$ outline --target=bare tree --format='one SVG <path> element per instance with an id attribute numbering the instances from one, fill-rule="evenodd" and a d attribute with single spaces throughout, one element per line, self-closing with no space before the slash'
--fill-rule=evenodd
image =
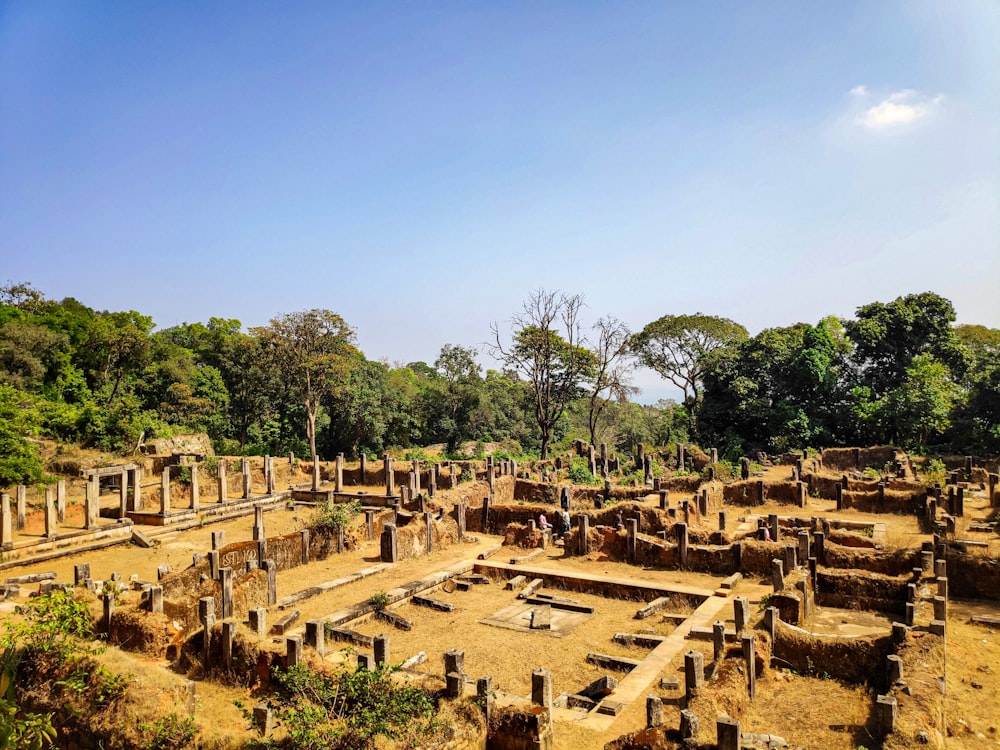
<path id="1" fill-rule="evenodd" d="M 592 445 L 597 443 L 597 429 L 603 412 L 610 399 L 625 403 L 631 395 L 639 391 L 627 382 L 633 367 L 631 347 L 631 332 L 625 323 L 611 315 L 598 320 L 593 328 L 597 333 L 596 341 L 590 347 L 595 359 L 593 375 L 590 382 L 588 406 L 588 426 Z"/>
<path id="2" fill-rule="evenodd" d="M 583 302 L 582 295 L 567 296 L 557 291 L 548 291 L 540 288 L 530 294 L 519 312 L 513 315 L 510 322 L 513 329 L 511 346 L 506 347 L 502 344 L 499 325 L 495 323 L 491 326 L 494 342 L 488 345 L 493 356 L 528 380 L 533 390 L 535 417 L 540 430 L 542 459 L 547 458 L 553 428 L 570 401 L 580 395 L 583 383 L 593 376 L 595 355 L 585 347 L 579 317 Z"/>

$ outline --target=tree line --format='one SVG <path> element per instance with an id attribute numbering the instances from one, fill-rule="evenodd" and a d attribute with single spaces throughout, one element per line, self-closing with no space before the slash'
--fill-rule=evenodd
<path id="1" fill-rule="evenodd" d="M 244 330 L 240 320 L 219 318 L 161 329 L 142 313 L 97 311 L 70 297 L 56 302 L 26 282 L 0 287 L 0 485 L 37 481 L 44 473 L 36 438 L 46 437 L 120 453 L 134 452 L 141 441 L 191 431 L 207 432 L 219 454 L 378 454 L 391 447 L 414 448 L 442 442 L 454 457 L 470 442 L 500 442 L 509 454 L 541 456 L 577 437 L 628 451 L 637 442 L 660 445 L 687 440 L 715 446 L 731 458 L 758 450 L 777 452 L 798 448 L 893 442 L 911 448 L 994 454 L 1000 452 L 1000 330 L 956 324 L 950 301 L 930 292 L 860 306 L 852 319 L 825 318 L 816 323 L 768 329 L 752 337 L 735 321 L 709 315 L 667 315 L 634 332 L 610 314 L 586 325 L 584 298 L 541 289 L 531 292 L 507 325 L 494 324 L 487 349 L 502 366 L 482 371 L 476 348 L 445 343 L 434 362 L 392 363 L 367 359 L 357 346 L 354 330 L 334 311 L 314 310 L 278 315 L 268 325 Z M 682 399 L 646 406 L 635 403 L 630 375 L 641 364 L 678 386 Z"/>

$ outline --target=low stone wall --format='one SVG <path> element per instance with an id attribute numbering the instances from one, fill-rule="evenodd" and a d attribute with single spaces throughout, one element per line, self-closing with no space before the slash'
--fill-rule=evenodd
<path id="1" fill-rule="evenodd" d="M 773 655 L 803 675 L 815 677 L 827 676 L 850 683 L 862 685 L 867 684 L 877 690 L 885 689 L 886 657 L 894 651 L 891 635 L 847 637 L 813 634 L 780 620 L 776 622 Z"/>
<path id="2" fill-rule="evenodd" d="M 825 560 L 823 564 L 831 568 L 844 569 L 855 569 L 892 576 L 904 575 L 910 573 L 914 567 L 920 566 L 920 550 L 905 549 L 901 550 L 879 550 L 847 547 L 828 542 L 825 546 Z"/>
<path id="3" fill-rule="evenodd" d="M 896 614 L 904 614 L 907 598 L 907 585 L 912 580 L 909 576 L 892 577 L 874 573 L 863 573 L 826 569 L 817 570 L 816 586 L 816 600 L 818 605 L 849 609 L 861 609 Z"/>
<path id="4" fill-rule="evenodd" d="M 961 598 L 968 598 L 1000 600 L 1000 562 L 972 553 L 961 553 L 950 548 L 946 558 L 948 578 L 948 591 L 950 596 Z"/>
<path id="5" fill-rule="evenodd" d="M 885 738 L 881 747 L 885 750 L 911 750 L 915 748 L 928 748 L 932 750 L 941 750 L 946 747 L 946 724 L 944 716 L 944 700 L 938 680 L 945 672 L 945 653 L 944 638 L 927 632 L 912 632 L 905 642 L 896 646 L 896 654 L 901 660 L 903 683 L 890 687 L 889 694 L 897 700 L 898 715 L 893 732 Z M 884 666 L 879 672 L 884 674 Z"/>
<path id="6" fill-rule="evenodd" d="M 827 470 L 846 471 L 859 470 L 869 466 L 880 468 L 887 463 L 895 461 L 896 454 L 898 449 L 892 446 L 877 446 L 866 448 L 829 448 L 822 451 L 820 458 L 822 466 Z"/>

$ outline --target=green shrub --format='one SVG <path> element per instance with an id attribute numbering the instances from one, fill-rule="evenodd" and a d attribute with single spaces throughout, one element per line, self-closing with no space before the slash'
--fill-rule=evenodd
<path id="1" fill-rule="evenodd" d="M 318 530 L 323 530 L 333 532 L 339 529 L 348 527 L 361 511 L 361 505 L 359 501 L 353 500 L 346 503 L 334 503 L 323 506 L 316 509 L 310 519 L 310 526 Z"/>
<path id="2" fill-rule="evenodd" d="M 572 459 L 570 466 L 567 471 L 567 476 L 570 481 L 578 485 L 594 485 L 599 484 L 599 480 L 590 471 L 587 459 L 581 457 L 577 457 Z"/>

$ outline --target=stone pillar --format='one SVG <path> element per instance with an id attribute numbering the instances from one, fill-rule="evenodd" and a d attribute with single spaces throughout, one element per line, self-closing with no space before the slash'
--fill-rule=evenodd
<path id="1" fill-rule="evenodd" d="M 45 535 L 46 539 L 55 539 L 57 536 L 56 512 L 54 502 L 53 494 L 50 488 L 46 488 L 45 493 L 45 511 L 44 515 Z"/>
<path id="2" fill-rule="evenodd" d="M 718 514 L 718 518 L 719 530 L 723 532 L 727 531 L 727 512 L 724 510 L 720 510 Z"/>
<path id="3" fill-rule="evenodd" d="M 153 585 L 150 589 L 150 613 L 163 613 L 163 589 L 162 585 Z"/>
<path id="4" fill-rule="evenodd" d="M 770 637 L 773 645 L 776 633 L 776 624 L 779 619 L 779 613 L 777 607 L 769 607 L 765 610 L 764 619 L 764 628 Z"/>
<path id="5" fill-rule="evenodd" d="M 421 487 L 421 463 L 419 459 L 413 459 L 412 463 L 413 479 L 413 489 L 416 494 L 420 494 L 422 490 Z"/>
<path id="6" fill-rule="evenodd" d="M 165 516 L 169 515 L 171 511 L 170 486 L 170 467 L 164 467 L 161 477 L 160 488 L 161 492 L 160 503 L 160 513 Z"/>
<path id="7" fill-rule="evenodd" d="M 26 513 L 26 485 L 17 485 L 16 490 L 16 501 L 17 529 L 22 531 L 25 525 Z"/>
<path id="8" fill-rule="evenodd" d="M 359 457 L 359 484 L 363 486 L 367 486 L 367 456 L 363 451 Z"/>
<path id="9" fill-rule="evenodd" d="M 583 555 L 589 554 L 589 517 L 585 514 L 577 515 L 578 531 L 578 554 Z"/>
<path id="10" fill-rule="evenodd" d="M 267 600 L 268 606 L 274 606 L 277 602 L 277 583 L 276 579 L 277 571 L 277 566 L 275 560 L 264 560 L 261 564 L 267 575 Z"/>
<path id="11" fill-rule="evenodd" d="M 199 599 L 199 620 L 203 627 L 203 659 L 206 667 L 210 665 L 210 661 L 212 629 L 215 623 L 215 602 L 214 597 L 203 597 Z"/>
<path id="12" fill-rule="evenodd" d="M 696 690 L 700 688 L 704 682 L 704 656 L 700 651 L 690 650 L 684 655 L 685 685 L 685 695 L 688 702 L 692 699 Z"/>
<path id="13" fill-rule="evenodd" d="M 837 482 L 835 486 L 836 508 L 839 511 L 843 510 L 844 505 L 843 498 L 844 486 L 842 482 Z"/>
<path id="14" fill-rule="evenodd" d="M 291 636 L 286 639 L 286 657 L 285 662 L 286 668 L 294 667 L 302 662 L 302 640 L 301 636 Z"/>
<path id="15" fill-rule="evenodd" d="M 393 461 L 387 452 L 383 459 L 384 476 L 386 489 L 386 497 L 392 497 L 395 493 L 395 485 L 393 467 Z"/>
<path id="16" fill-rule="evenodd" d="M 532 673 L 531 681 L 532 687 L 532 704 L 546 708 L 551 708 L 552 704 L 552 680 L 551 671 L 544 669 L 535 669 Z"/>
<path id="17" fill-rule="evenodd" d="M 119 477 L 119 509 L 118 518 L 123 519 L 127 517 L 128 487 L 129 489 L 128 478 L 129 471 L 122 471 Z M 62 487 L 61 495 L 62 497 L 60 502 L 60 493 L 57 488 L 56 512 L 59 521 L 64 523 L 65 517 L 65 484 L 63 480 L 60 480 Z"/>
<path id="18" fill-rule="evenodd" d="M 636 547 L 638 528 L 638 519 L 630 518 L 626 520 L 627 536 L 627 557 L 628 561 L 634 564 L 637 562 L 637 551 Z"/>
<path id="19" fill-rule="evenodd" d="M 771 541 L 776 543 L 779 542 L 780 536 L 780 528 L 779 519 L 777 514 L 770 514 L 768 517 L 768 523 L 771 535 Z"/>
<path id="20" fill-rule="evenodd" d="M 898 708 L 896 698 L 888 695 L 878 695 L 876 702 L 876 716 L 880 735 L 884 738 L 894 731 L 895 723 L 898 716 Z"/>
<path id="21" fill-rule="evenodd" d="M 466 528 L 466 506 L 465 502 L 460 502 L 455 505 L 458 539 L 461 543 L 464 539 Z"/>
<path id="22" fill-rule="evenodd" d="M 342 452 L 337 454 L 335 464 L 334 491 L 338 493 L 343 492 L 344 455 Z"/>
<path id="23" fill-rule="evenodd" d="M 266 617 L 267 608 L 255 608 L 248 611 L 248 621 L 250 630 L 257 635 L 258 638 L 263 638 L 267 636 Z"/>
<path id="24" fill-rule="evenodd" d="M 749 602 L 748 598 L 744 596 L 734 598 L 734 615 L 735 629 L 737 634 L 741 634 L 745 629 L 749 620 Z"/>
<path id="25" fill-rule="evenodd" d="M 254 515 L 253 538 L 254 541 L 259 541 L 266 540 L 266 535 L 264 525 L 264 510 L 261 504 L 259 503 L 254 505 Z"/>
<path id="26" fill-rule="evenodd" d="M 663 725 L 664 722 L 662 698 L 654 695 L 648 695 L 646 701 L 647 723 L 647 728 L 655 728 Z"/>
<path id="27" fill-rule="evenodd" d="M 111 624 L 112 621 L 116 603 L 114 594 L 109 593 L 107 594 L 102 594 L 103 612 L 103 624 L 105 634 L 110 634 Z"/>
<path id="28" fill-rule="evenodd" d="M 652 471 L 652 456 L 647 454 L 644 458 L 644 464 L 643 468 L 644 472 L 644 483 L 648 485 L 652 483 L 653 478 Z"/>
<path id="29" fill-rule="evenodd" d="M 710 462 L 713 464 L 718 463 L 718 448 L 710 448 Z"/>
<path id="30" fill-rule="evenodd" d="M 937 595 L 946 599 L 948 598 L 948 577 L 939 577 L 936 579 L 937 587 Z"/>
<path id="31" fill-rule="evenodd" d="M 677 445 L 677 466 L 678 470 L 684 470 L 685 466 L 685 446 L 679 442 Z"/>
<path id="32" fill-rule="evenodd" d="M 798 532 L 798 559 L 804 561 L 810 557 L 810 546 L 809 531 L 803 530 Z"/>
<path id="33" fill-rule="evenodd" d="M 97 528 L 99 516 L 99 485 L 97 481 L 88 481 L 85 486 L 85 529 L 92 530 Z"/>
<path id="34" fill-rule="evenodd" d="M 208 553 L 209 571 L 209 577 L 213 580 L 218 579 L 220 567 L 220 554 L 218 550 L 212 550 Z"/>
<path id="35" fill-rule="evenodd" d="M 887 676 L 887 683 L 891 688 L 897 681 L 902 680 L 902 660 L 898 655 L 892 654 L 887 656 L 886 660 Z"/>
<path id="36" fill-rule="evenodd" d="M 708 514 L 708 489 L 703 489 L 698 497 L 698 510 L 700 517 L 705 518 Z"/>
<path id="37" fill-rule="evenodd" d="M 739 720 L 725 715 L 717 717 L 717 750 L 740 750 L 741 745 L 740 742 L 741 733 Z"/>
<path id="38" fill-rule="evenodd" d="M 813 534 L 814 555 L 819 563 L 825 565 L 825 533 L 818 531 Z"/>
<path id="39" fill-rule="evenodd" d="M 947 599 L 943 596 L 933 596 L 933 607 L 934 619 L 944 621 L 947 619 Z"/>
<path id="40" fill-rule="evenodd" d="M 744 456 L 741 460 L 741 471 L 740 475 L 742 480 L 748 480 L 750 476 L 750 459 Z"/>
<path id="41" fill-rule="evenodd" d="M 429 512 L 424 512 L 425 534 L 425 550 L 426 554 L 431 554 L 433 551 L 434 533 L 434 527 L 433 514 Z"/>
<path id="42" fill-rule="evenodd" d="M 688 554 L 688 525 L 685 523 L 678 523 L 674 525 L 678 550 L 678 560 L 680 567 L 686 566 Z"/>
<path id="43" fill-rule="evenodd" d="M 200 494 L 199 471 L 197 463 L 191 463 L 190 468 L 190 473 L 191 509 L 197 512 L 200 508 Z"/>
<path id="44" fill-rule="evenodd" d="M 492 715 L 496 697 L 493 688 L 492 674 L 477 679 L 477 695 L 478 703 L 483 709 L 487 723 L 488 725 Z"/>
<path id="45" fill-rule="evenodd" d="M 13 519 L 11 509 L 11 499 L 9 495 L 5 493 L 0 498 L 0 532 L 0 549 L 7 550 L 13 548 Z"/>
<path id="46" fill-rule="evenodd" d="M 242 496 L 245 500 L 251 498 L 252 494 L 252 477 L 249 459 L 243 458 L 241 462 L 242 484 Z"/>
<path id="47" fill-rule="evenodd" d="M 456 649 L 452 649 L 444 653 L 444 671 L 446 675 L 450 673 L 457 673 L 463 675 L 465 674 L 464 665 L 464 651 Z"/>
<path id="48" fill-rule="evenodd" d="M 783 547 L 784 557 L 783 556 L 784 570 L 791 574 L 797 566 L 796 546 L 790 544 Z"/>
<path id="49" fill-rule="evenodd" d="M 269 495 L 274 495 L 276 491 L 276 476 L 274 464 L 274 457 L 267 456 L 265 457 L 266 485 L 266 493 Z"/>
<path id="50" fill-rule="evenodd" d="M 220 458 L 218 464 L 217 482 L 218 494 L 218 499 L 220 503 L 226 503 L 228 496 L 228 487 L 226 471 L 226 465 L 225 458 Z"/>
<path id="51" fill-rule="evenodd" d="M 936 559 L 934 565 L 934 577 L 947 577 L 947 561 L 944 559 Z"/>
<path id="52" fill-rule="evenodd" d="M 724 623 L 720 621 L 716 621 L 713 625 L 713 659 L 718 664 L 724 656 L 725 650 L 725 628 Z"/>
<path id="53" fill-rule="evenodd" d="M 312 491 L 317 492 L 320 486 L 320 465 L 318 456 L 313 456 L 312 461 Z"/>
<path id="54" fill-rule="evenodd" d="M 306 643 L 314 649 L 320 657 L 324 657 L 326 652 L 325 645 L 325 622 L 322 620 L 312 620 L 306 622 Z"/>
<path id="55" fill-rule="evenodd" d="M 383 528 L 380 541 L 380 558 L 382 562 L 390 563 L 394 563 L 398 561 L 398 547 L 397 530 L 395 524 L 386 524 Z"/>
<path id="56" fill-rule="evenodd" d="M 659 494 L 659 506 L 660 510 L 666 511 L 669 507 L 669 491 L 665 490 L 660 490 L 658 494 Z"/>
<path id="57" fill-rule="evenodd" d="M 772 583 L 774 592 L 781 592 L 784 588 L 784 576 L 782 559 L 772 559 Z"/>
<path id="58" fill-rule="evenodd" d="M 223 620 L 221 630 L 223 657 L 223 663 L 226 669 L 231 669 L 233 661 L 233 648 L 237 627 L 237 623 L 232 620 Z"/>
<path id="59" fill-rule="evenodd" d="M 379 634 L 374 637 L 373 642 L 374 656 L 376 665 L 388 665 L 390 658 L 389 636 L 386 634 Z"/>
<path id="60" fill-rule="evenodd" d="M 1000 475 L 991 472 L 988 476 L 988 503 L 991 507 L 997 504 L 996 486 L 1000 481 Z"/>
<path id="61" fill-rule="evenodd" d="M 233 601 L 233 571 L 231 567 L 224 567 L 219 569 L 219 579 L 221 586 L 222 619 L 226 619 L 232 617 Z"/>
<path id="62" fill-rule="evenodd" d="M 690 739 L 692 743 L 685 743 L 695 747 L 700 729 L 700 723 L 697 716 L 694 712 L 685 709 L 680 711 L 680 718 L 679 731 L 682 742 Z"/>

